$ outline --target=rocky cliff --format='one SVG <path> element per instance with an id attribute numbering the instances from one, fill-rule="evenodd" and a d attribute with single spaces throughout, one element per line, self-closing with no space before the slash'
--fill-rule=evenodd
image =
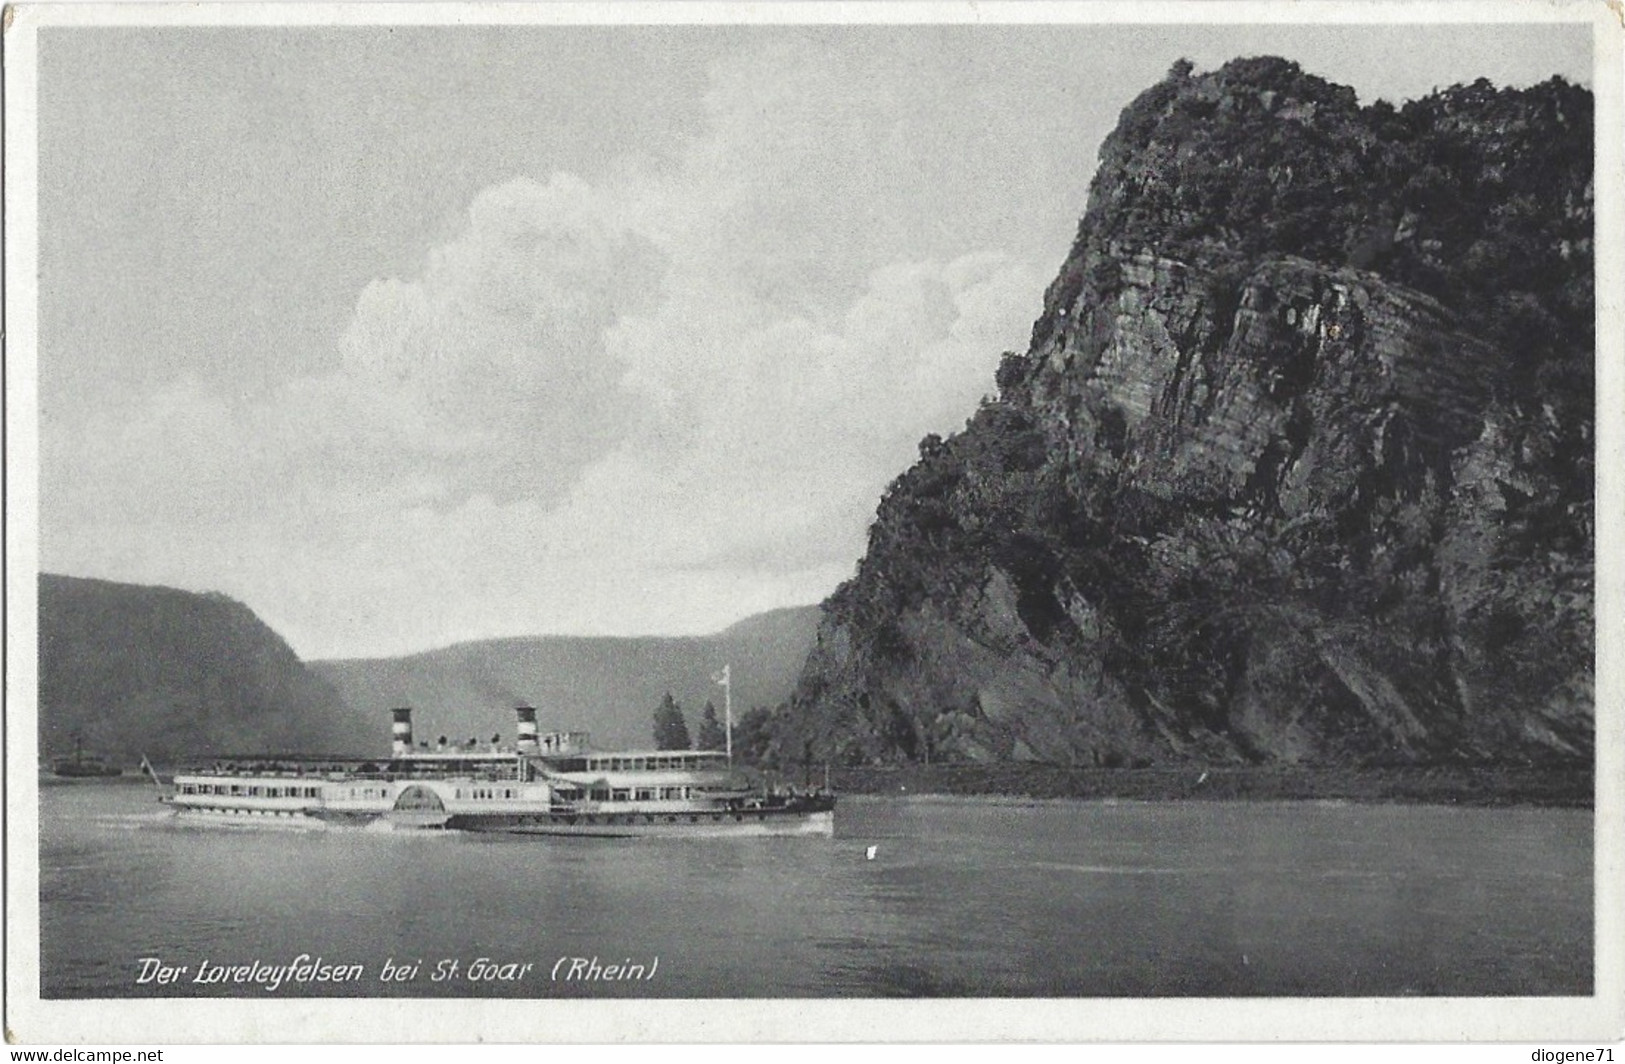
<path id="1" fill-rule="evenodd" d="M 1184 760 L 1321 764 L 1588 761 L 1593 747 L 1593 493 L 1592 96 L 1557 79 L 1519 92 L 1476 82 L 1395 108 L 1311 76 L 1281 59 L 1252 59 L 1198 76 L 1183 62 L 1130 105 L 1106 143 L 1074 248 L 1048 292 L 1027 353 L 1005 355 L 991 396 L 955 437 L 922 441 L 919 460 L 884 495 L 858 573 L 834 594 L 793 700 L 769 721 L 768 758 L 873 761 L 1031 759 L 1078 765 L 1139 765 Z"/>

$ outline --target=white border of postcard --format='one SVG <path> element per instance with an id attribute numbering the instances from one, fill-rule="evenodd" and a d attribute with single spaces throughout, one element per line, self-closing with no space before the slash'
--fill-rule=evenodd
<path id="1" fill-rule="evenodd" d="M 282 5 L 77 4 L 9 6 L 5 12 L 6 779 L 6 1027 L 8 1040 L 33 1044 L 514 1042 L 1097 1041 L 1219 1042 L 1224 1041 L 1479 1041 L 1614 1042 L 1625 1032 L 1625 972 L 1621 800 L 1625 787 L 1625 714 L 1621 714 L 1621 479 L 1625 474 L 1621 372 L 1625 354 L 1625 186 L 1621 89 L 1625 13 L 1601 0 L 1554 3 L 1494 0 L 1470 3 L 1292 2 L 1195 2 L 967 3 L 556 3 L 543 6 L 422 4 Z M 50 26 L 290 25 L 1002 23 L 1051 24 L 1096 23 L 1188 24 L 1201 23 L 1579 23 L 1593 26 L 1597 137 L 1596 191 L 1598 327 L 1597 718 L 1594 995 L 1588 998 L 1486 999 L 782 1000 L 761 1001 L 259 1000 L 45 1001 L 39 995 L 37 712 L 37 522 L 36 265 L 38 260 L 36 115 L 37 33 Z"/>

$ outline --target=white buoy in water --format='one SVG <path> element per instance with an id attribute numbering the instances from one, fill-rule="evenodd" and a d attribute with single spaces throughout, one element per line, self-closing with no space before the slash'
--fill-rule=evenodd
<path id="1" fill-rule="evenodd" d="M 870 845 L 866 851 L 866 860 L 874 860 L 878 849 L 878 845 Z"/>

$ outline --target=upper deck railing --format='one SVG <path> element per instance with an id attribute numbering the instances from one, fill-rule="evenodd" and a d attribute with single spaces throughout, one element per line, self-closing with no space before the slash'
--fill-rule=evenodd
<path id="1" fill-rule="evenodd" d="M 237 777 L 256 777 L 340 779 L 465 778 L 502 781 L 527 778 L 528 761 L 523 756 L 512 753 L 421 755 L 385 759 L 297 755 L 224 757 L 181 770 L 180 775 L 213 775 Z"/>
<path id="2" fill-rule="evenodd" d="M 616 773 L 717 773 L 729 770 L 726 754 L 717 751 L 547 752 L 481 751 L 410 752 L 390 758 L 314 755 L 237 755 L 215 758 L 211 762 L 182 769 L 180 774 L 243 777 L 374 779 L 429 778 L 465 778 L 499 780 L 526 780 L 549 774 Z"/>

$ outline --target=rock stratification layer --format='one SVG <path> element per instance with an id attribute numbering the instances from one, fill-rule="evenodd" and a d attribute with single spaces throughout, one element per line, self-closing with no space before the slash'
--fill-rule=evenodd
<path id="1" fill-rule="evenodd" d="M 1324 764 L 1588 760 L 1593 746 L 1592 96 L 1557 79 L 1519 92 L 1477 83 L 1406 104 L 1360 106 L 1352 93 L 1279 60 L 1258 58 L 1197 76 L 1183 63 L 1128 107 L 1106 143 L 1076 244 L 1047 296 L 1027 353 L 1005 355 L 992 396 L 951 439 L 926 438 L 918 461 L 887 490 L 856 575 L 833 595 L 794 700 L 764 723 L 769 757 L 837 761 L 1036 759 L 1070 764 L 1137 765 L 1186 759 Z"/>

